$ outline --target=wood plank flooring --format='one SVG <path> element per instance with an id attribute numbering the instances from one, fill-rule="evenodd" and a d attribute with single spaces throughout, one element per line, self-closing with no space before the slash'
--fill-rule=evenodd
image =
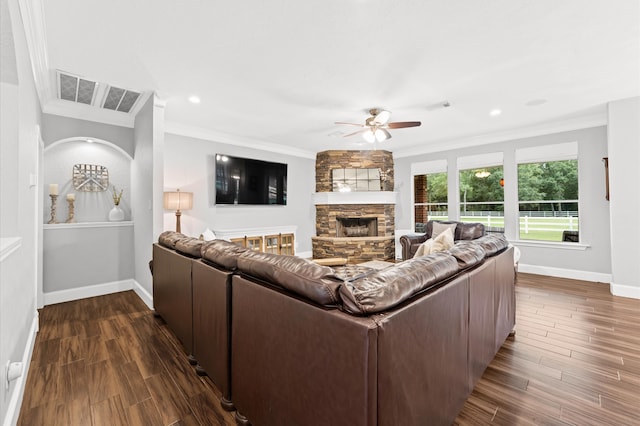
<path id="1" fill-rule="evenodd" d="M 41 425 L 228 425 L 235 424 L 233 414 L 223 410 L 219 403 L 220 393 L 210 380 L 197 375 L 177 340 L 161 319 L 155 317 L 133 291 L 119 293 L 48 306 L 40 310 L 40 329 L 35 344 L 18 425 L 30 426 Z"/>
<path id="2" fill-rule="evenodd" d="M 640 301 L 610 296 L 608 285 L 520 273 L 516 287 L 517 300 L 516 337 L 507 340 L 479 382 L 455 421 L 456 425 L 513 424 L 578 425 L 640 425 Z M 156 318 L 134 293 L 130 291 L 44 307 L 40 312 L 40 331 L 37 337 L 18 425 L 235 425 L 233 414 L 222 410 L 219 404 L 219 392 L 209 379 L 197 376 L 176 339 L 160 318 Z"/>
<path id="3" fill-rule="evenodd" d="M 640 300 L 612 296 L 609 291 L 610 285 L 520 273 L 516 287 L 516 335 L 506 341 L 468 399 L 456 421 L 458 425 L 498 424 L 503 425 L 526 424 L 568 425 L 640 425 Z"/>

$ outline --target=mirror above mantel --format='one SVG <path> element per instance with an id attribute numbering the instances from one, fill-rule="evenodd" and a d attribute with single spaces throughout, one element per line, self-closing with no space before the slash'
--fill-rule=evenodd
<path id="1" fill-rule="evenodd" d="M 382 189 L 381 184 L 381 172 L 379 168 L 336 168 L 331 170 L 332 174 L 332 188 L 334 192 L 360 192 L 379 191 Z"/>

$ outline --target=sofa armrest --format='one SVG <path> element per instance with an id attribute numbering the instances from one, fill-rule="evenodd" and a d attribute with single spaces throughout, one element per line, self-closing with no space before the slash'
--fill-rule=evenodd
<path id="1" fill-rule="evenodd" d="M 406 235 L 402 235 L 399 239 L 400 243 L 402 247 L 402 260 L 406 260 L 412 258 L 417 250 L 418 246 L 428 239 L 427 234 L 410 234 Z"/>

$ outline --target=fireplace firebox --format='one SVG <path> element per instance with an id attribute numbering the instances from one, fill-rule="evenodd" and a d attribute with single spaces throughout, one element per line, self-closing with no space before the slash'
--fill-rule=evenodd
<path id="1" fill-rule="evenodd" d="M 377 217 L 336 217 L 336 237 L 371 237 L 378 236 Z"/>

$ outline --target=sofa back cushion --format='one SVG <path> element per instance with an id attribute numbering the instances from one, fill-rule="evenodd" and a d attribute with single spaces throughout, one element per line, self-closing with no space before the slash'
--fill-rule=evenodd
<path id="1" fill-rule="evenodd" d="M 233 271 L 237 269 L 239 255 L 249 250 L 248 249 L 231 242 L 223 240 L 212 240 L 202 244 L 201 249 L 201 257 L 207 262 L 212 263 L 230 271 Z"/>
<path id="2" fill-rule="evenodd" d="M 246 274 L 277 285 L 323 306 L 334 307 L 340 304 L 340 300 L 338 291 L 343 281 L 335 277 L 333 269 L 327 266 L 319 265 L 311 261 L 294 256 L 279 255 L 275 254 L 247 251 L 238 258 L 238 270 Z"/>
<path id="3" fill-rule="evenodd" d="M 450 254 L 456 258 L 460 269 L 464 269 L 469 268 L 478 264 L 484 260 L 486 253 L 482 246 L 474 241 L 462 241 L 454 245 L 449 251 Z"/>
<path id="4" fill-rule="evenodd" d="M 506 249 L 510 245 L 504 234 L 500 233 L 490 233 L 473 241 L 482 247 L 486 253 L 487 257 L 493 256 L 501 252 Z"/>
<path id="5" fill-rule="evenodd" d="M 455 224 L 456 226 L 454 232 L 454 240 L 469 240 L 479 238 L 485 234 L 485 226 L 481 223 L 470 223 L 454 221 L 437 221 L 431 220 L 427 222 L 426 231 L 427 236 L 432 237 L 434 232 L 434 224 L 437 224 L 436 227 L 441 229 L 442 225 L 447 225 Z"/>
<path id="6" fill-rule="evenodd" d="M 459 269 L 457 259 L 446 252 L 440 252 L 408 260 L 349 283 L 346 283 L 339 289 L 345 311 L 354 314 L 367 314 L 384 311 L 406 300 L 415 294 L 457 273 Z"/>
<path id="7" fill-rule="evenodd" d="M 175 250 L 176 242 L 187 237 L 183 234 L 177 232 L 171 231 L 166 231 L 161 233 L 158 239 L 159 244 L 165 247 Z"/>
<path id="8" fill-rule="evenodd" d="M 203 241 L 193 237 L 187 237 L 176 241 L 175 246 L 176 251 L 189 256 L 196 258 L 201 258 L 201 248 Z"/>

